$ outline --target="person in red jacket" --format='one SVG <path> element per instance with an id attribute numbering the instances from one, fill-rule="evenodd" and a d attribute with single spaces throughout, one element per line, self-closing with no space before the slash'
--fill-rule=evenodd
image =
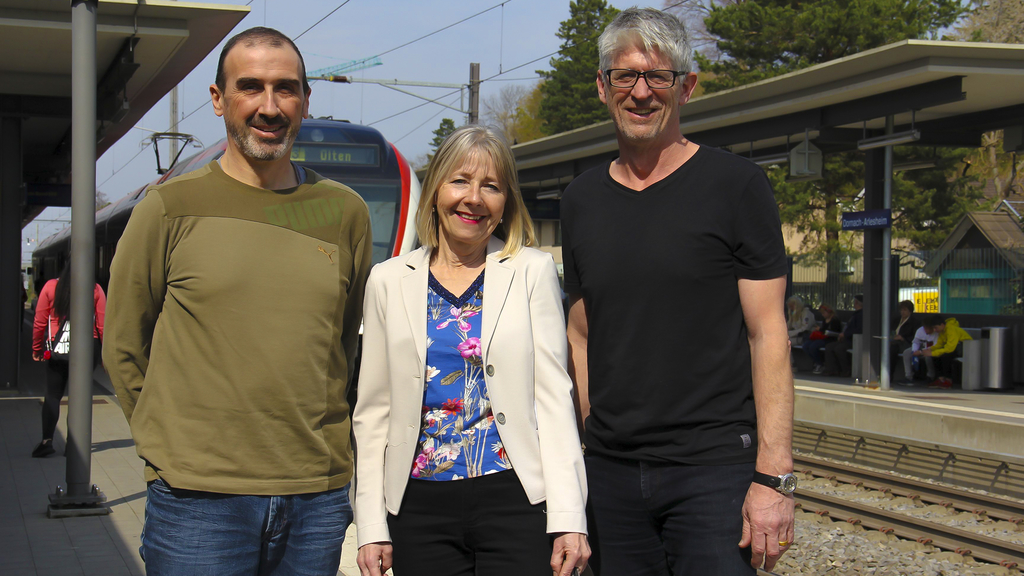
<path id="1" fill-rule="evenodd" d="M 38 297 L 33 327 L 33 361 L 47 361 L 47 388 L 42 411 L 42 440 L 32 453 L 32 457 L 45 457 L 55 452 L 52 443 L 53 436 L 59 417 L 60 402 L 66 391 L 69 373 L 69 363 L 65 361 L 50 360 L 46 347 L 46 343 L 56 337 L 70 311 L 71 289 L 70 264 L 67 264 L 58 279 L 51 279 L 45 283 Z M 101 287 L 97 284 L 94 289 L 95 318 L 94 323 L 94 351 L 99 349 L 99 342 L 102 337 L 106 298 Z"/>

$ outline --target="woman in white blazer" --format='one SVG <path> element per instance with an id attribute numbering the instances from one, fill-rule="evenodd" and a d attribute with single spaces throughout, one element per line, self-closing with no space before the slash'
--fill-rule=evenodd
<path id="1" fill-rule="evenodd" d="M 376 266 L 369 275 L 364 306 L 364 332 L 357 400 L 353 420 L 357 459 L 354 507 L 359 543 L 358 563 L 363 576 L 377 576 L 393 566 L 396 576 L 422 573 L 449 576 L 478 574 L 520 576 L 556 574 L 566 576 L 585 566 L 590 554 L 585 521 L 586 479 L 566 366 L 567 347 L 557 271 L 550 255 L 528 247 L 534 240 L 532 224 L 519 191 L 513 155 L 492 129 L 471 125 L 453 132 L 440 146 L 427 171 L 417 217 L 417 232 L 424 247 Z M 504 242 L 491 234 L 501 231 Z"/>

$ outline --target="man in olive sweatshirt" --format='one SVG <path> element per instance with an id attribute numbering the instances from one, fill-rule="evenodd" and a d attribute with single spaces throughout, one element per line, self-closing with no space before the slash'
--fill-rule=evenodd
<path id="1" fill-rule="evenodd" d="M 224 118 L 228 135 L 225 156 L 195 171 L 151 188 L 132 214 L 112 263 L 104 358 L 145 467 L 148 495 L 141 550 L 149 575 L 336 574 L 343 540 L 352 515 L 347 490 L 352 473 L 349 408 L 344 395 L 353 370 L 365 282 L 371 262 L 372 239 L 366 203 L 350 189 L 290 163 L 290 151 L 308 109 L 310 92 L 301 55 L 291 40 L 276 30 L 255 27 L 230 39 L 222 50 L 215 83 L 210 88 L 215 113 Z M 285 203 L 324 216 L 309 220 L 320 224 L 298 231 L 274 216 Z"/>

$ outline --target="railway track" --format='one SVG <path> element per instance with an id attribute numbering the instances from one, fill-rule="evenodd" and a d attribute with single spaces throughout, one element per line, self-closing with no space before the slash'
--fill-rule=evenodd
<path id="1" fill-rule="evenodd" d="M 1024 565 L 1024 545 L 909 514 L 904 511 L 886 509 L 869 503 L 800 488 L 795 496 L 801 510 L 888 533 L 905 540 L 915 541 L 981 561 L 1013 569 Z M 1006 498 L 985 494 L 967 492 L 952 486 L 945 486 L 796 453 L 793 467 L 803 473 L 804 479 L 824 479 L 836 485 L 856 488 L 850 494 L 864 495 L 866 491 L 875 491 L 889 498 L 899 498 L 940 511 L 965 513 L 990 525 L 1001 526 L 1011 531 L 1018 530 L 1024 516 L 1024 504 Z"/>

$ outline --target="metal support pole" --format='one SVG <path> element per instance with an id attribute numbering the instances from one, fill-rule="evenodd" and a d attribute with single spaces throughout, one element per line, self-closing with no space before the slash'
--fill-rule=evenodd
<path id="1" fill-rule="evenodd" d="M 882 262 L 881 321 L 880 382 L 881 390 L 887 390 L 891 389 L 890 370 L 890 364 L 891 300 L 890 296 L 892 283 L 891 256 L 891 227 L 886 227 L 882 232 Z M 892 203 L 893 145 L 885 146 L 883 201 L 883 208 L 891 211 Z M 885 130 L 887 134 L 892 134 L 894 129 L 894 117 L 889 114 L 886 118 Z"/>
<path id="2" fill-rule="evenodd" d="M 469 113 L 468 124 L 477 124 L 479 121 L 480 63 L 470 63 L 470 70 L 469 93 Z"/>
<path id="3" fill-rule="evenodd" d="M 170 122 L 168 131 L 174 133 L 178 133 L 178 116 L 179 114 L 178 107 L 179 87 L 176 85 L 171 91 L 169 104 L 170 112 Z M 170 146 L 170 153 L 169 157 L 173 163 L 178 154 L 178 140 L 172 137 L 169 142 Z"/>
<path id="4" fill-rule="evenodd" d="M 98 0 L 72 0 L 72 173 L 71 284 L 69 397 L 66 484 L 66 495 L 59 489 L 50 498 L 49 516 L 88 515 L 110 513 L 102 504 L 106 499 L 91 480 L 93 336 L 95 269 L 95 173 L 97 125 L 96 18 Z"/>
<path id="5" fill-rule="evenodd" d="M 0 121 L 0 392 L 13 392 L 18 386 L 21 332 L 23 313 L 20 296 L 21 228 L 22 141 L 21 136 L 22 120 L 16 117 L 3 117 Z"/>

